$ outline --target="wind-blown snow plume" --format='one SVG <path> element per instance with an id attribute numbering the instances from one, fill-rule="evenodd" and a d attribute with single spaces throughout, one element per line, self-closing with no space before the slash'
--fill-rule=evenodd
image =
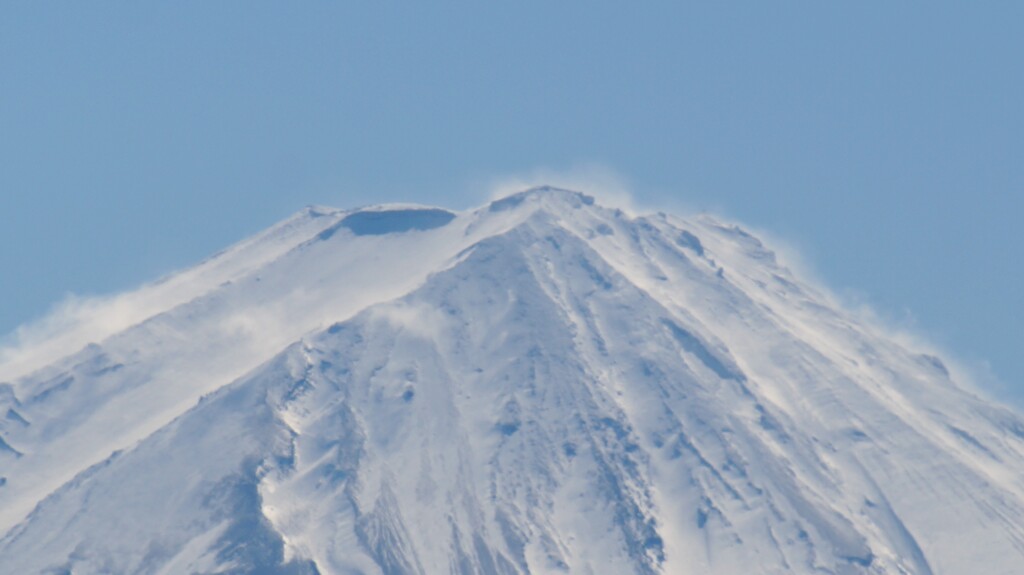
<path id="1" fill-rule="evenodd" d="M 650 210 L 649 206 L 640 205 L 627 178 L 609 167 L 594 163 L 575 164 L 565 169 L 541 168 L 497 177 L 484 184 L 483 188 L 489 190 L 488 201 L 495 201 L 515 194 L 523 190 L 546 187 L 568 190 L 584 190 L 591 196 L 604 205 L 614 206 L 630 214 L 635 214 Z"/>

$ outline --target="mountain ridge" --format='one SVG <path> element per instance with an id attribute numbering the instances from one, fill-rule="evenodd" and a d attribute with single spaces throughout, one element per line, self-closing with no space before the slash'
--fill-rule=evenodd
<path id="1" fill-rule="evenodd" d="M 990 573 L 1012 573 L 1024 550 L 1024 425 L 1020 416 L 959 388 L 939 359 L 906 348 L 833 305 L 826 294 L 796 278 L 752 235 L 709 218 L 686 222 L 666 215 L 634 216 L 601 206 L 584 194 L 540 188 L 498 200 L 431 227 L 365 234 L 338 224 L 361 210 L 337 211 L 240 277 L 12 385 L 0 406 L 18 415 L 0 424 L 0 437 L 26 455 L 0 460 L 11 480 L 0 491 L 39 498 L 34 511 L 20 518 L 5 515 L 12 528 L 0 541 L 0 568 L 20 571 L 348 573 L 964 573 L 980 564 Z M 66 464 L 64 475 L 33 490 L 25 487 L 89 444 L 94 455 Z M 108 437 L 101 432 L 134 413 L 139 421 Z M 409 206 L 369 211 L 408 219 Z M 353 302 L 355 286 L 374 296 Z"/>

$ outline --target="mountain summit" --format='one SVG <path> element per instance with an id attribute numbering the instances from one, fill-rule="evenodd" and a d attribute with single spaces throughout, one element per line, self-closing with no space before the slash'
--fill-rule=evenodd
<path id="1" fill-rule="evenodd" d="M 110 321 L 70 327 L 29 359 L 0 367 L 0 573 L 574 574 L 1019 574 L 1024 563 L 1024 419 L 960 386 L 943 362 L 842 309 L 828 293 L 798 278 L 753 234 L 709 217 L 635 216 L 601 205 L 585 194 L 545 187 L 528 190 L 462 213 L 409 204 L 351 210 L 312 207 L 188 270 L 111 301 Z"/>

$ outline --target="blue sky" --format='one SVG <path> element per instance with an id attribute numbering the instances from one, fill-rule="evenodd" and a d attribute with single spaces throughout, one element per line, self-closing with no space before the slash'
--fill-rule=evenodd
<path id="1" fill-rule="evenodd" d="M 41 315 L 67 295 L 120 291 L 192 263 L 312 202 L 344 207 L 380 201 L 412 201 L 462 208 L 482 202 L 494 180 L 540 172 L 618 174 L 641 204 L 716 211 L 790 240 L 827 284 L 854 300 L 868 302 L 895 323 L 913 328 L 973 364 L 988 362 L 1013 398 L 1024 399 L 1024 300 L 1020 222 L 1024 207 L 1024 46 L 1024 3 L 822 2 L 645 3 L 573 2 L 462 3 L 320 2 L 293 3 L 220 1 L 163 3 L 2 3 L 0 12 L 0 334 Z"/>

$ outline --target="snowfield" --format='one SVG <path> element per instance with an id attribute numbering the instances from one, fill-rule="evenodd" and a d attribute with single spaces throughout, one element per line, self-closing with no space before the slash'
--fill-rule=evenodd
<path id="1" fill-rule="evenodd" d="M 1024 572 L 1024 418 L 970 390 L 934 355 L 843 309 L 828 292 L 793 275 L 762 242 L 739 227 L 709 217 L 633 216 L 579 193 L 543 186 L 462 213 L 412 204 L 353 209 L 310 208 L 186 271 L 106 302 L 56 336 L 0 354 L 0 573 L 523 574 L 810 574 L 1019 575 Z"/>

